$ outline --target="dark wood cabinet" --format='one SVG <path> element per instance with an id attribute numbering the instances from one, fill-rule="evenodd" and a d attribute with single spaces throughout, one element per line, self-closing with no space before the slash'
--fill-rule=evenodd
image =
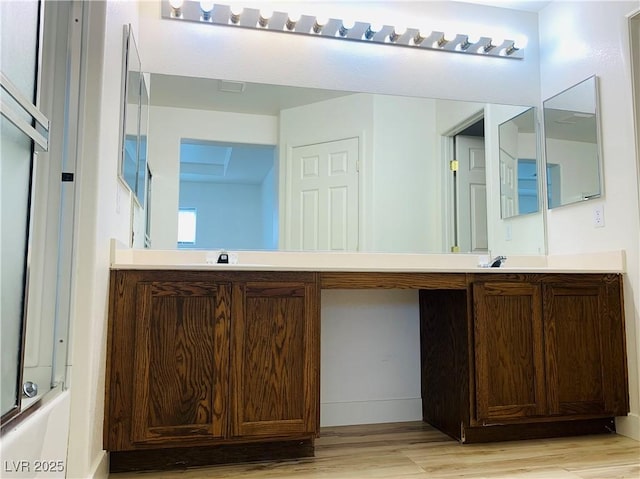
<path id="1" fill-rule="evenodd" d="M 623 415 L 627 413 L 628 401 L 626 390 L 626 379 L 624 349 L 624 327 L 621 307 L 619 283 L 615 281 L 600 282 L 585 279 L 568 283 L 552 283 L 543 285 L 544 307 L 544 328 L 546 373 L 548 388 L 548 406 L 550 415 Z"/>
<path id="2" fill-rule="evenodd" d="M 455 317 L 450 314 L 455 309 L 443 301 L 442 292 L 421 291 L 421 319 L 423 362 L 423 415 L 426 420 L 464 443 L 610 431 L 616 429 L 612 418 L 628 414 L 629 409 L 622 293 L 622 276 L 615 274 L 469 274 L 466 307 L 457 305 Z M 443 348 L 442 344 L 457 344 L 456 351 L 464 353 L 465 339 L 467 354 L 456 355 Z"/>
<path id="3" fill-rule="evenodd" d="M 317 392 L 317 378 L 319 371 L 316 345 L 317 335 L 314 330 L 318 324 L 312 318 L 315 314 L 315 285 L 311 283 L 249 282 L 234 285 L 232 355 L 232 389 L 233 409 L 232 436 L 274 436 L 290 434 L 316 434 L 318 421 Z"/>
<path id="4" fill-rule="evenodd" d="M 259 440 L 312 440 L 318 433 L 319 387 L 319 289 L 315 273 L 280 272 L 138 271 L 121 270 L 111 272 L 111 289 L 104 444 L 108 451 L 128 451 L 208 446 L 249 443 Z"/>
<path id="5" fill-rule="evenodd" d="M 179 444 L 200 439 L 220 439 L 226 437 L 228 418 L 230 299 L 230 287 L 228 283 L 141 281 L 136 284 L 136 312 L 133 367 L 131 439 L 133 443 L 158 444 Z"/>
<path id="6" fill-rule="evenodd" d="M 536 284 L 497 282 L 483 282 L 473 284 L 475 365 L 476 373 L 476 419 L 480 422 L 540 416 L 546 413 L 546 398 L 542 306 L 541 286 Z"/>

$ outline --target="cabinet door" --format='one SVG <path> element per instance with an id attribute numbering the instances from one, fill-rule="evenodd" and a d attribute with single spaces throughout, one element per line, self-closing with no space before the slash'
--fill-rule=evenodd
<path id="1" fill-rule="evenodd" d="M 234 283 L 233 296 L 232 372 L 232 435 L 237 436 L 280 436 L 296 434 L 315 434 L 317 430 L 319 356 L 318 295 L 315 283 L 265 282 Z"/>
<path id="2" fill-rule="evenodd" d="M 551 414 L 560 415 L 600 414 L 611 413 L 611 406 L 607 407 L 606 398 L 609 391 L 616 389 L 609 382 L 612 377 L 608 367 L 612 356 L 611 345 L 607 338 L 610 320 L 610 313 L 607 306 L 606 287 L 604 283 L 574 283 L 570 285 L 551 284 L 544 286 L 544 325 L 549 408 Z"/>
<path id="3" fill-rule="evenodd" d="M 132 426 L 132 443 L 184 444 L 225 437 L 227 431 L 229 350 L 230 285 L 190 281 L 167 282 L 142 282 L 137 284 L 137 323 L 135 329 L 135 342 L 136 346 L 134 367 Z"/>
<path id="4" fill-rule="evenodd" d="M 473 295 L 475 316 L 474 329 L 476 392 L 476 414 L 478 422 L 489 423 L 495 420 L 511 420 L 542 415 L 546 412 L 545 391 L 541 289 L 539 285 L 524 283 L 489 282 L 473 284 Z"/>

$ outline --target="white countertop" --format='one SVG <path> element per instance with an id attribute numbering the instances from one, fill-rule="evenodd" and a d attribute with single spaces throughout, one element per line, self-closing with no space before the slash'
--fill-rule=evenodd
<path id="1" fill-rule="evenodd" d="M 303 271 L 336 272 L 429 272 L 452 273 L 491 273 L 524 272 L 557 273 L 625 273 L 625 251 L 616 251 L 566 255 L 509 256 L 501 268 L 479 267 L 489 261 L 488 256 L 473 254 L 418 254 L 384 253 L 306 252 L 241 251 L 228 251 L 231 264 L 216 264 L 220 251 L 186 250 L 159 250 L 122 248 L 113 240 L 111 246 L 111 269 L 201 270 L 222 271 Z"/>

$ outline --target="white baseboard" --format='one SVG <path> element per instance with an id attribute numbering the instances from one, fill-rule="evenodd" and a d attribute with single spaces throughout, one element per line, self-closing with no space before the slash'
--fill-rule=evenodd
<path id="1" fill-rule="evenodd" d="M 88 476 L 93 479 L 107 479 L 109 476 L 109 456 L 106 451 L 102 451 L 101 456 L 97 457 L 93 464 L 92 463 L 91 474 Z"/>
<path id="2" fill-rule="evenodd" d="M 396 399 L 342 402 L 321 403 L 320 426 L 334 426 L 396 422 L 417 421 L 422 420 L 422 403 L 421 398 L 410 398 L 406 399 Z"/>
<path id="3" fill-rule="evenodd" d="M 640 415 L 632 413 L 627 416 L 619 417 L 615 418 L 616 427 L 616 431 L 618 434 L 626 436 L 636 440 L 640 442 Z"/>

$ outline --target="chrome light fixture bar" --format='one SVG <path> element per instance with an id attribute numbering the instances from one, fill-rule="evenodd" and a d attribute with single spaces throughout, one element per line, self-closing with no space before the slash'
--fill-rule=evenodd
<path id="1" fill-rule="evenodd" d="M 440 31 L 417 28 L 402 28 L 386 25 L 341 19 L 261 9 L 214 3 L 210 0 L 162 0 L 162 17 L 166 19 L 210 24 L 217 25 L 305 35 L 408 47 L 422 49 L 503 58 L 524 59 L 524 44 L 511 39 L 498 39 L 486 36 L 476 39 L 464 34 L 451 34 Z"/>

